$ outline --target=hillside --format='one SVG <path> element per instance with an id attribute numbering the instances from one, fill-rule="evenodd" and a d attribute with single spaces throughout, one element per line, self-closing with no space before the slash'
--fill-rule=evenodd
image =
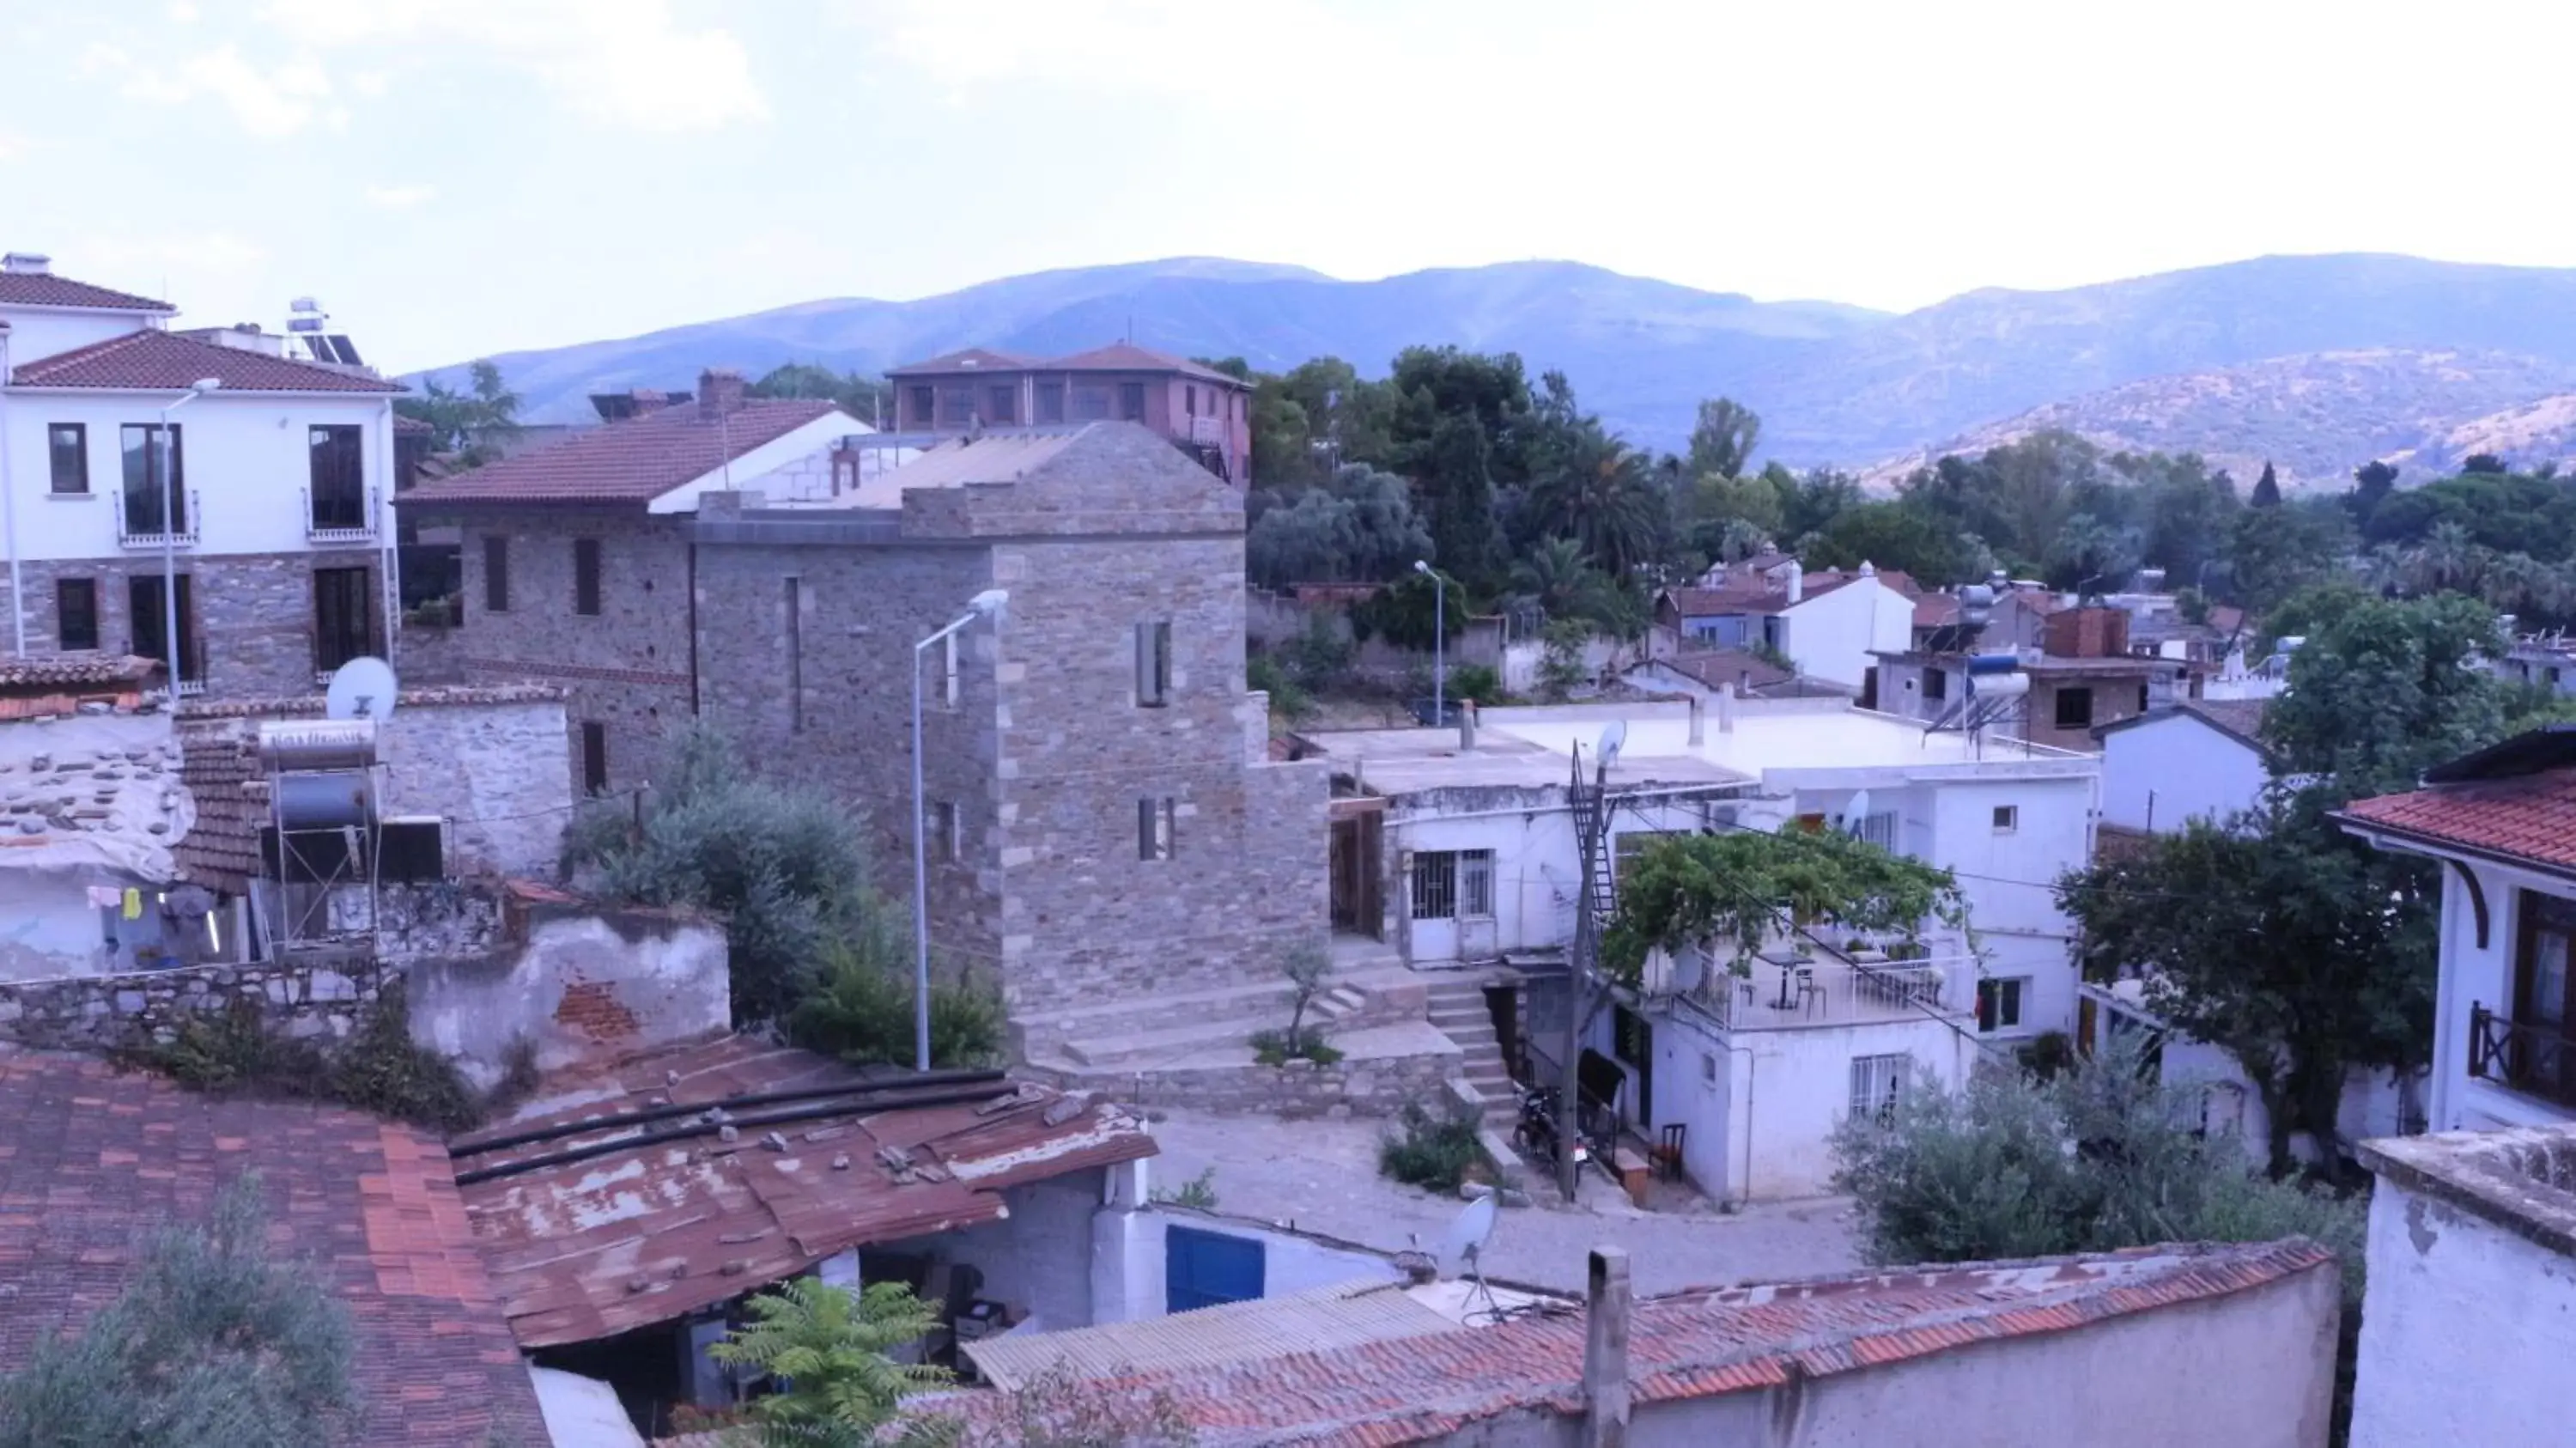
<path id="1" fill-rule="evenodd" d="M 1564 369 L 1586 404 L 1642 446 L 1677 448 L 1699 398 L 1731 394 L 1763 414 L 1765 455 L 1796 464 L 1864 464 L 2019 423 L 2025 413 L 2153 382 L 2151 394 L 2104 404 L 2112 422 L 2201 439 L 2212 454 L 2295 456 L 2317 470 L 2414 435 L 2417 421 L 2453 427 L 2563 391 L 2576 351 L 2576 270 L 2474 266 L 2385 255 L 2266 258 L 2050 292 L 1979 290 L 1900 316 L 1824 302 L 1764 302 L 1554 261 L 1426 271 L 1369 282 L 1343 282 L 1300 268 L 1195 258 L 1029 274 L 906 303 L 844 298 L 497 359 L 540 421 L 584 418 L 584 393 L 636 385 L 687 386 L 705 364 L 760 371 L 790 360 L 872 371 L 971 343 L 1038 353 L 1075 350 L 1124 336 L 1181 355 L 1240 356 L 1269 369 L 1332 353 L 1379 374 L 1401 346 L 1428 342 L 1521 353 L 1533 370 Z M 2163 380 L 2221 374 L 2277 359 L 2288 372 L 2318 371 L 2313 385 L 2249 376 L 2178 389 Z M 2238 413 L 2257 435 L 2227 433 L 2230 394 L 2247 387 L 2281 401 Z M 2422 366 L 2393 359 L 2405 354 L 2458 354 L 2460 363 Z M 2335 354 L 2388 354 L 2386 362 L 2313 362 Z"/>
<path id="2" fill-rule="evenodd" d="M 2248 485 L 2269 460 L 2286 489 L 2341 488 L 2357 465 L 2380 457 L 2418 476 L 2446 470 L 2474 451 L 2520 454 L 2576 438 L 2576 400 L 2562 394 L 2576 382 L 2576 366 L 2499 353 L 2373 349 L 2303 354 L 2135 382 L 2048 404 L 1887 459 L 1865 471 L 1864 481 L 1884 487 L 1940 453 L 1976 453 L 2044 429 L 2074 432 L 2108 451 L 2198 452 Z M 2552 393 L 2556 409 L 2529 401 Z"/>

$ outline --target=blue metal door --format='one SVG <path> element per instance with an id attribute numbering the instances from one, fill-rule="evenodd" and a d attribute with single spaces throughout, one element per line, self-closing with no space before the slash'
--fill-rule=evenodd
<path id="1" fill-rule="evenodd" d="M 1166 1230 L 1166 1312 L 1176 1313 L 1224 1303 L 1260 1299 L 1265 1293 L 1265 1247 L 1261 1241 L 1175 1225 Z"/>

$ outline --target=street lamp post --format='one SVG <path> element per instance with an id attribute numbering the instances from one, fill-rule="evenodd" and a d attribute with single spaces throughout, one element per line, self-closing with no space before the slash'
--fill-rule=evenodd
<path id="1" fill-rule="evenodd" d="M 190 389 L 160 408 L 160 429 L 154 441 L 153 461 L 161 477 L 164 650 L 170 702 L 175 709 L 180 694 L 182 670 L 178 623 L 179 615 L 175 584 L 175 470 L 173 466 L 175 447 L 170 414 L 200 397 L 220 389 L 220 379 L 208 376 L 190 384 Z"/>
<path id="2" fill-rule="evenodd" d="M 1433 727 L 1445 724 L 1445 578 L 1425 560 L 1417 560 L 1414 566 L 1415 571 L 1431 579 L 1435 590 L 1435 701 Z"/>
<path id="3" fill-rule="evenodd" d="M 965 613 L 915 644 L 911 725 L 915 871 L 914 918 L 916 945 L 916 1071 L 927 1072 L 931 1067 L 929 950 L 927 894 L 926 811 L 923 750 L 923 653 L 983 617 L 998 618 L 1007 600 L 1006 590 L 990 589 L 975 595 Z"/>

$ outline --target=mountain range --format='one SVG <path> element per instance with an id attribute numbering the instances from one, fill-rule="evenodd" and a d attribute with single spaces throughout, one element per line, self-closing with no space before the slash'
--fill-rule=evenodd
<path id="1" fill-rule="evenodd" d="M 587 393 L 635 386 L 688 387 L 703 365 L 760 371 L 791 360 L 872 372 L 968 344 L 1041 354 L 1075 351 L 1121 337 L 1177 355 L 1238 357 L 1269 371 L 1329 353 L 1379 375 L 1400 348 L 1424 342 L 1520 353 L 1533 371 L 1564 370 L 1586 406 L 1642 447 L 1678 448 L 1700 398 L 1731 395 L 1763 415 L 1763 455 L 1796 465 L 1835 464 L 1889 477 L 1914 457 L 1990 445 L 2041 427 L 2065 427 L 2111 447 L 2200 451 L 2241 472 L 2273 459 L 2289 485 L 2333 486 L 2361 461 L 2391 456 L 2421 475 L 2482 449 L 2530 460 L 2576 453 L 2576 270 L 2454 264 L 2396 255 L 2276 256 L 2055 291 L 1978 290 L 1902 315 L 1822 301 L 1756 301 L 1564 262 L 1523 262 L 1348 282 L 1296 267 L 1196 258 L 1039 272 L 909 302 L 837 298 L 618 339 L 495 356 L 534 421 L 584 419 Z M 462 365 L 422 374 L 453 380 Z"/>

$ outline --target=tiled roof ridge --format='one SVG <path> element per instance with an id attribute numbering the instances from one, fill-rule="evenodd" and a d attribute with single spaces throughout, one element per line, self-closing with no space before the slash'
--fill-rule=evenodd
<path id="1" fill-rule="evenodd" d="M 247 392 L 292 391 L 407 393 L 407 387 L 376 377 L 341 371 L 306 360 L 232 348 L 202 338 L 145 327 L 14 366 L 9 381 L 15 386 L 111 390 L 136 386 L 157 390 L 161 384 L 114 381 L 66 382 L 51 380 L 78 367 L 114 360 L 129 352 L 166 347 L 197 348 L 209 354 L 206 375 L 220 376 L 224 368 L 265 371 L 277 368 L 320 385 L 307 388 L 256 381 L 226 382 L 226 387 Z"/>
<path id="2" fill-rule="evenodd" d="M 179 309 L 169 302 L 48 272 L 32 273 L 0 273 L 0 306 L 125 311 L 175 314 Z M 8 293 L 26 293 L 12 298 Z"/>
<path id="3" fill-rule="evenodd" d="M 499 704 L 559 702 L 569 698 L 569 691 L 560 686 L 535 682 L 491 685 L 434 685 L 402 689 L 397 696 L 397 708 L 452 707 Z M 179 721 L 315 716 L 327 708 L 324 694 L 213 699 L 199 698 L 184 701 L 174 713 Z"/>
<path id="4" fill-rule="evenodd" d="M 396 497 L 397 507 L 480 504 L 632 505 L 646 503 L 839 411 L 835 400 L 747 398 L 728 414 L 709 414 L 694 403 L 680 403 L 577 431 L 540 446 L 487 464 L 424 482 Z"/>

